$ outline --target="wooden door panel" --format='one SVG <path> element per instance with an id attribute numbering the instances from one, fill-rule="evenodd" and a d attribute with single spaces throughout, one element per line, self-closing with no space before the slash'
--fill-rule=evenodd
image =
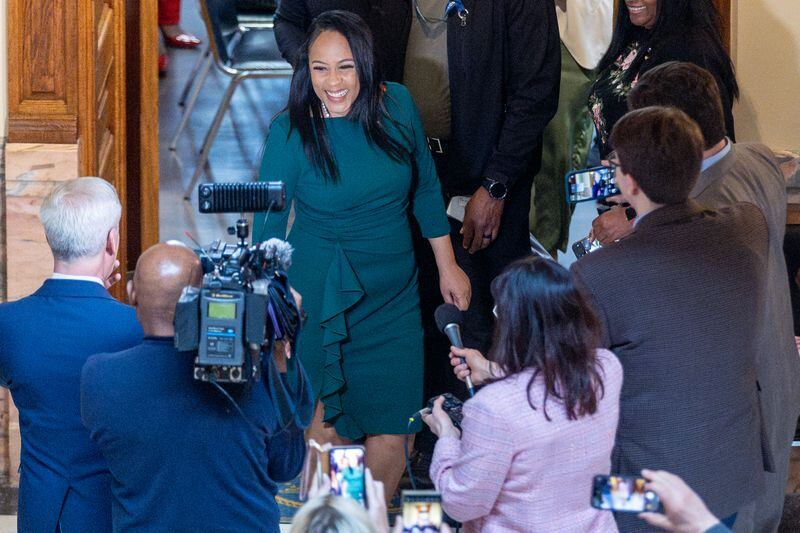
<path id="1" fill-rule="evenodd" d="M 80 154 L 80 173 L 84 175 L 96 175 L 104 178 L 114 185 L 123 204 L 127 207 L 126 172 L 125 68 L 125 0 L 87 0 L 80 2 L 79 51 L 83 64 L 80 76 L 79 136 Z M 124 209 L 119 229 L 123 239 L 119 254 L 122 272 L 129 268 L 127 257 L 127 209 Z M 116 297 L 124 300 L 124 287 L 120 283 L 111 290 Z"/>

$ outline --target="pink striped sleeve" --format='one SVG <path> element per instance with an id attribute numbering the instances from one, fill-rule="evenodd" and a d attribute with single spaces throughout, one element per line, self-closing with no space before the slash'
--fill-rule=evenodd
<path id="1" fill-rule="evenodd" d="M 454 519 L 464 522 L 487 516 L 493 507 L 510 468 L 515 447 L 510 430 L 501 416 L 492 412 L 489 406 L 481 400 L 490 399 L 484 394 L 472 399 L 464 405 L 464 417 L 462 425 L 462 438 L 447 437 L 439 440 L 436 445 L 430 470 L 431 479 L 442 496 L 443 508 Z"/>

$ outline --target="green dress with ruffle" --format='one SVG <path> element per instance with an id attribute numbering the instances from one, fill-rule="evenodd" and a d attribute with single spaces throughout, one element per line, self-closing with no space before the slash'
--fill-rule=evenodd
<path id="1" fill-rule="evenodd" d="M 305 155 L 298 131 L 291 130 L 287 111 L 277 116 L 270 127 L 260 171 L 260 179 L 286 182 L 287 209 L 282 213 L 256 214 L 253 226 L 254 239 L 285 236 L 289 214 L 288 203 L 293 201 L 295 217 L 287 239 L 295 249 L 288 274 L 291 285 L 301 293 L 307 320 L 296 349 L 311 381 L 316 396 L 324 405 L 325 421 L 332 423 L 340 436 L 355 440 L 371 434 L 406 434 L 408 418 L 422 406 L 423 344 L 416 271 L 409 217 L 415 216 L 425 238 L 448 235 L 449 231 L 441 189 L 418 112 L 405 86 L 388 82 L 384 95 L 387 111 L 395 123 L 383 122 L 390 135 L 412 151 L 416 163 L 397 162 L 367 139 L 362 127 L 345 117 L 326 119 L 326 127 L 341 179 L 336 184 L 326 180 Z"/>

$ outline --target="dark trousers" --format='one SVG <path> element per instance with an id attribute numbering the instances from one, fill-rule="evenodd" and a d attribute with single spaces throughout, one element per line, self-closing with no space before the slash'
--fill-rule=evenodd
<path id="1" fill-rule="evenodd" d="M 491 343 L 494 322 L 492 311 L 494 304 L 490 289 L 491 281 L 513 261 L 530 254 L 528 218 L 531 194 L 532 177 L 511 188 L 506 200 L 497 239 L 486 248 L 470 255 L 463 247 L 463 240 L 460 234 L 461 223 L 450 218 L 451 238 L 457 262 L 470 279 L 472 287 L 472 297 L 469 309 L 464 313 L 464 322 L 461 331 L 465 347 L 480 349 L 485 355 Z M 436 326 L 433 314 L 436 308 L 443 300 L 439 289 L 438 274 L 433 254 L 428 243 L 415 231 L 415 248 L 419 270 L 419 281 L 425 352 L 425 379 L 424 392 L 426 400 L 435 395 L 449 392 L 464 400 L 467 396 L 465 385 L 456 378 L 449 361 L 449 342 Z M 434 157 L 440 178 L 447 175 L 446 160 L 442 157 Z"/>

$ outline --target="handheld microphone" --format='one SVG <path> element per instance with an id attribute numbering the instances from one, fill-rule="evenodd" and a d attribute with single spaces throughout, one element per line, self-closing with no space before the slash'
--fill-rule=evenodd
<path id="1" fill-rule="evenodd" d="M 461 338 L 460 327 L 462 320 L 462 312 L 453 304 L 446 303 L 437 307 L 434 316 L 438 327 L 448 338 L 451 344 L 458 348 L 464 348 L 463 343 Z M 467 388 L 470 396 L 474 396 L 475 392 L 471 377 L 467 375 L 466 382 Z M 465 358 L 461 357 L 460 359 L 462 363 L 466 363 Z"/>

